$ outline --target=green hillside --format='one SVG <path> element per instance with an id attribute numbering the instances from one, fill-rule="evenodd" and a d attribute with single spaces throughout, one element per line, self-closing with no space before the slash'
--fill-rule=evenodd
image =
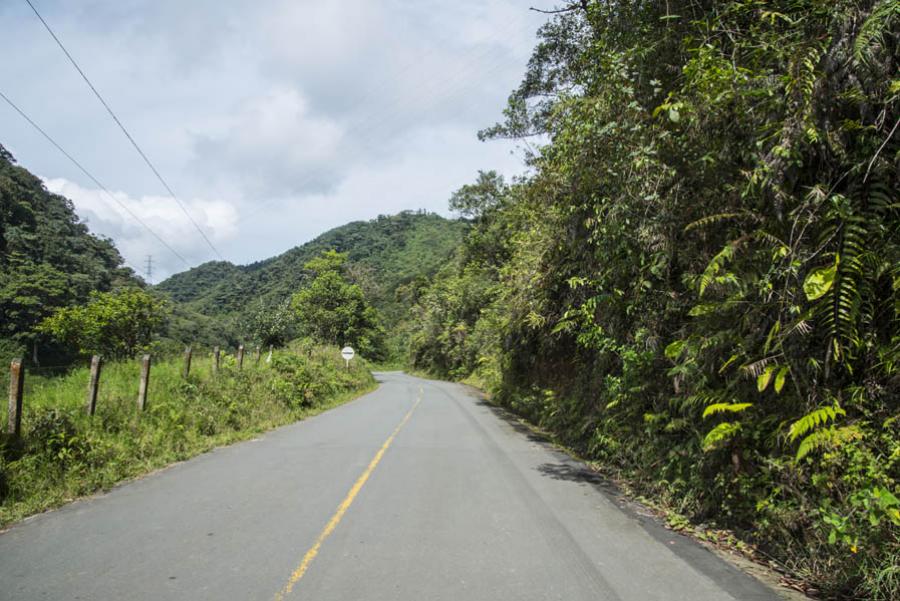
<path id="1" fill-rule="evenodd" d="M 409 211 L 364 222 L 354 222 L 334 229 L 279 256 L 241 267 L 225 262 L 210 262 L 174 276 L 154 288 L 172 298 L 156 348 L 174 349 L 183 344 L 236 345 L 245 334 L 241 326 L 249 314 L 283 302 L 303 286 L 308 275 L 302 265 L 329 249 L 348 254 L 348 276 L 361 286 L 389 330 L 401 320 L 416 291 L 449 259 L 467 231 L 467 222 L 450 220 L 435 214 Z M 36 325 L 59 308 L 86 304 L 91 291 L 106 292 L 127 285 L 145 286 L 126 265 L 112 242 L 92 234 L 79 219 L 70 200 L 49 192 L 38 178 L 15 162 L 11 154 L 0 145 L 0 357 L 28 356 L 36 363 L 68 363 L 72 352 L 36 330 Z"/>
<path id="2" fill-rule="evenodd" d="M 123 266 L 122 258 L 111 241 L 92 235 L 75 213 L 71 201 L 48 191 L 37 177 L 16 163 L 12 155 L 0 144 L 0 354 L 4 360 L 9 356 L 27 354 L 33 359 L 53 359 L 59 350 L 33 330 L 35 325 L 57 308 L 85 302 L 92 290 L 106 291 L 120 285 L 138 283 L 131 270 Z"/>
<path id="3" fill-rule="evenodd" d="M 405 306 L 398 297 L 403 288 L 416 280 L 423 281 L 443 265 L 459 245 L 468 226 L 464 221 L 449 220 L 435 214 L 407 211 L 392 216 L 380 216 L 374 220 L 353 222 L 328 231 L 315 239 L 273 258 L 240 267 L 226 262 L 210 262 L 173 276 L 157 285 L 156 289 L 169 294 L 173 299 L 200 313 L 210 316 L 236 315 L 253 303 L 275 304 L 289 297 L 302 286 L 306 277 L 303 264 L 328 249 L 349 254 L 350 276 L 362 286 L 388 325 L 396 323 L 402 316 Z"/>

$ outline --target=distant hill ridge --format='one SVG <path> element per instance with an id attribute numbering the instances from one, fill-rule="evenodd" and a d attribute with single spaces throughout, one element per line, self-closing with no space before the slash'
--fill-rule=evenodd
<path id="1" fill-rule="evenodd" d="M 397 298 L 397 289 L 415 280 L 428 278 L 447 260 L 461 243 L 468 226 L 464 221 L 447 219 L 436 214 L 422 211 L 405 211 L 396 215 L 379 217 L 369 221 L 355 221 L 328 231 L 309 242 L 293 248 L 278 256 L 243 266 L 222 262 L 210 262 L 174 275 L 157 285 L 156 289 L 169 294 L 175 300 L 203 314 L 213 316 L 238 313 L 250 303 L 259 301 L 275 303 L 287 298 L 302 286 L 307 275 L 303 269 L 304 263 L 324 251 L 332 249 L 349 254 L 350 273 L 364 288 L 389 325 L 396 322 L 403 310 Z"/>

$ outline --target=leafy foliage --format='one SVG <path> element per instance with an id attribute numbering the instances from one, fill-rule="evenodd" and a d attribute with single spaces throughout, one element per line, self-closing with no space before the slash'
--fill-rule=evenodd
<path id="1" fill-rule="evenodd" d="M 500 203 L 506 191 L 506 185 L 502 176 L 493 171 L 479 173 L 476 183 L 464 186 L 454 193 L 449 202 L 450 209 L 468 218 L 478 218 L 484 215 Z"/>
<path id="2" fill-rule="evenodd" d="M 158 332 L 163 324 L 165 316 L 166 302 L 138 288 L 120 288 L 113 292 L 92 292 L 88 304 L 81 306 L 65 307 L 58 309 L 38 326 L 38 331 L 53 337 L 62 343 L 78 349 L 79 354 L 88 355 L 98 354 L 110 358 L 121 359 L 133 357 L 140 351 L 147 350 L 154 334 Z"/>
<path id="3" fill-rule="evenodd" d="M 289 302 L 285 301 L 271 306 L 259 301 L 246 310 L 241 319 L 240 329 L 245 340 L 255 341 L 265 347 L 273 346 L 280 347 L 284 345 L 293 337 L 295 321 L 295 316 Z"/>
<path id="4" fill-rule="evenodd" d="M 131 270 L 122 266 L 122 259 L 111 242 L 91 235 L 85 225 L 79 221 L 69 200 L 48 192 L 40 180 L 25 169 L 16 165 L 12 155 L 0 145 L 0 340 L 6 340 L 7 353 L 21 354 L 26 349 L 29 357 L 39 357 L 44 354 L 37 348 L 42 346 L 50 358 L 59 357 L 59 350 L 47 346 L 47 341 L 35 327 L 56 309 L 85 302 L 92 291 L 107 291 L 116 286 L 137 283 Z"/>
<path id="5" fill-rule="evenodd" d="M 349 282 L 344 275 L 348 256 L 334 251 L 328 251 L 306 263 L 304 267 L 312 273 L 312 278 L 308 285 L 293 295 L 291 303 L 301 330 L 304 334 L 322 343 L 337 345 L 352 345 L 365 356 L 375 360 L 385 358 L 384 333 L 376 310 L 368 304 L 361 286 Z"/>
<path id="6" fill-rule="evenodd" d="M 839 415 L 846 415 L 846 412 L 837 405 L 819 408 L 805 415 L 793 423 L 788 432 L 789 436 L 792 441 L 801 436 L 830 421 L 835 421 Z"/>
<path id="7" fill-rule="evenodd" d="M 546 142 L 526 157 L 533 174 L 502 189 L 475 222 L 456 258 L 419 291 L 409 322 L 411 361 L 420 368 L 484 383 L 497 399 L 558 434 L 561 439 L 630 476 L 638 487 L 669 499 L 682 511 L 733 527 L 832 596 L 888 599 L 900 596 L 895 557 L 900 556 L 900 530 L 872 498 L 874 489 L 898 496 L 900 365 L 900 173 L 897 2 L 732 1 L 712 3 L 570 2 L 543 27 L 523 82 L 511 95 L 503 122 L 482 132 L 482 138 L 541 135 Z M 484 185 L 483 177 L 453 197 L 456 203 Z"/>

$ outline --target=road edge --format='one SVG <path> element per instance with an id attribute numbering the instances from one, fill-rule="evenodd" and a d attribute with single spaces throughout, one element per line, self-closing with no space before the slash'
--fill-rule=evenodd
<path id="1" fill-rule="evenodd" d="M 734 543 L 740 541 L 731 531 L 701 528 L 688 522 L 683 516 L 645 497 L 636 494 L 631 490 L 628 482 L 603 471 L 602 464 L 585 459 L 572 449 L 560 443 L 551 433 L 540 428 L 494 400 L 490 394 L 469 382 L 455 382 L 471 394 L 487 403 L 500 418 L 526 429 L 537 438 L 536 442 L 564 454 L 569 460 L 597 477 L 602 482 L 594 486 L 623 511 L 641 521 L 650 520 L 658 527 L 684 536 L 747 576 L 754 579 L 786 601 L 808 601 L 818 599 L 809 595 L 799 588 L 803 581 L 785 570 L 778 569 L 759 556 L 752 555 L 753 550 L 745 543 L 741 546 Z M 405 372 L 412 376 L 434 381 L 447 381 L 427 375 Z M 671 527 L 673 521 L 678 523 L 678 528 Z M 715 538 L 718 544 L 711 543 L 710 538 Z"/>
<path id="2" fill-rule="evenodd" d="M 241 437 L 204 448 L 189 456 L 160 466 L 152 466 L 146 471 L 120 480 L 108 487 L 83 495 L 67 498 L 41 511 L 27 515 L 19 519 L 0 526 L 0 536 L 35 519 L 58 511 L 78 502 L 85 502 L 101 498 L 122 487 L 169 470 L 221 449 L 252 442 L 271 433 L 314 418 L 327 412 L 352 403 L 377 390 L 382 384 L 376 380 L 363 388 L 338 395 L 320 406 L 312 408 L 296 420 L 259 430 L 245 430 L 247 436 Z"/>

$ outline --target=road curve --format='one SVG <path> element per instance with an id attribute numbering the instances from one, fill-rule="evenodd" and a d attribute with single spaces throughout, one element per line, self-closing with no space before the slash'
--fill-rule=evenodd
<path id="1" fill-rule="evenodd" d="M 651 520 L 624 510 L 580 465 L 531 437 L 460 385 L 424 380 L 394 372 L 377 374 L 382 384 L 376 392 L 313 418 L 274 431 L 256 440 L 222 448 L 111 491 L 26 521 L 0 535 L 0 599 L 182 600 L 246 600 L 525 601 L 776 600 L 779 596 L 686 538 L 661 528 Z"/>

